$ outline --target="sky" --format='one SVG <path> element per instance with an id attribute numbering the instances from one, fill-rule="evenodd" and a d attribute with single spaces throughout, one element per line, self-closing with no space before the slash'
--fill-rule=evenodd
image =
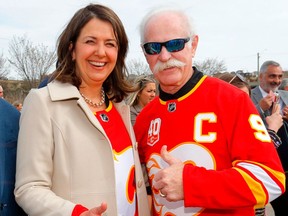
<path id="1" fill-rule="evenodd" d="M 122 21 L 129 39 L 129 52 L 127 57 L 127 61 L 135 59 L 146 63 L 143 53 L 140 46 L 139 25 L 143 17 L 150 9 L 161 5 L 176 6 L 185 10 L 192 17 L 199 39 L 197 51 L 193 61 L 203 61 L 208 58 L 216 59 L 224 62 L 229 72 L 240 70 L 247 72 L 257 71 L 258 63 L 258 55 L 260 65 L 267 60 L 274 60 L 279 62 L 284 70 L 288 70 L 288 0 L 179 0 L 175 1 L 163 0 L 97 0 L 99 1 L 84 0 L 0 0 L 0 54 L 2 53 L 5 58 L 9 58 L 9 53 L 8 51 L 9 43 L 14 36 L 26 36 L 34 45 L 42 44 L 52 49 L 55 49 L 57 38 L 76 11 L 90 3 L 98 3 L 106 5 L 115 11 Z"/>

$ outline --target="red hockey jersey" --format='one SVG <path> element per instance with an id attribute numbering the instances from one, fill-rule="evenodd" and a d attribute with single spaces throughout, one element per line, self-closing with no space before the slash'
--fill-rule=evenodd
<path id="1" fill-rule="evenodd" d="M 285 178 L 279 158 L 262 121 L 256 109 L 247 94 L 236 88 L 218 79 L 201 75 L 196 71 L 200 80 L 195 84 L 188 83 L 180 91 L 180 96 L 176 98 L 161 100 L 161 94 L 146 106 L 138 116 L 134 128 L 139 147 L 139 151 L 142 162 L 146 164 L 150 185 L 152 186 L 154 215 L 207 215 L 211 216 L 220 215 L 246 215 L 254 215 L 254 209 L 263 206 L 283 193 L 285 189 Z M 155 173 L 169 165 L 161 159 L 160 150 L 163 145 L 167 145 L 169 153 L 184 162 L 183 179 L 184 201 L 169 202 L 153 190 L 153 178 Z"/>

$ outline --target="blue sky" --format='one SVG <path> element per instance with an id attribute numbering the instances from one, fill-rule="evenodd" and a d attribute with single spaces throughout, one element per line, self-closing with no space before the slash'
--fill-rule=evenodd
<path id="1" fill-rule="evenodd" d="M 8 52 L 8 45 L 13 36 L 21 36 L 25 35 L 35 44 L 43 44 L 54 49 L 58 37 L 65 25 L 77 10 L 89 3 L 101 3 L 112 8 L 120 17 L 126 29 L 127 34 L 129 38 L 129 49 L 128 60 L 137 59 L 146 62 L 140 47 L 138 26 L 145 13 L 150 9 L 158 5 L 176 5 L 181 7 L 190 13 L 196 26 L 196 31 L 199 36 L 199 42 L 197 51 L 194 61 L 200 61 L 210 58 L 216 58 L 224 61 L 229 71 L 243 70 L 245 71 L 257 71 L 257 52 L 260 56 L 260 64 L 267 60 L 276 60 L 282 65 L 283 69 L 288 70 L 288 0 L 179 0 L 175 1 L 163 0 L 101 0 L 95 1 L 77 0 L 0 0 L 0 54 L 3 53 L 4 57 L 9 57 Z"/>

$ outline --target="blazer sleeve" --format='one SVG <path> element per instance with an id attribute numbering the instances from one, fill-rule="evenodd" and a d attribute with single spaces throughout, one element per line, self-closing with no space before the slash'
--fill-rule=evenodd
<path id="1" fill-rule="evenodd" d="M 25 100 L 20 120 L 20 128 L 18 140 L 17 158 L 16 165 L 16 181 L 14 194 L 17 202 L 30 216 L 37 216 L 41 215 L 50 216 L 64 216 L 71 215 L 74 208 L 75 204 L 58 196 L 51 190 L 52 186 L 53 170 L 53 154 L 54 150 L 53 139 L 53 133 L 52 122 L 49 111 L 48 101 L 50 99 L 48 94 L 39 94 L 39 90 L 31 90 Z"/>

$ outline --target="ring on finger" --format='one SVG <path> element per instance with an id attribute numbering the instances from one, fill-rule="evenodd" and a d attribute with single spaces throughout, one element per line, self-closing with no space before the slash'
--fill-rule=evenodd
<path id="1" fill-rule="evenodd" d="M 159 195 L 164 198 L 168 195 L 163 194 L 160 189 L 159 191 Z"/>

